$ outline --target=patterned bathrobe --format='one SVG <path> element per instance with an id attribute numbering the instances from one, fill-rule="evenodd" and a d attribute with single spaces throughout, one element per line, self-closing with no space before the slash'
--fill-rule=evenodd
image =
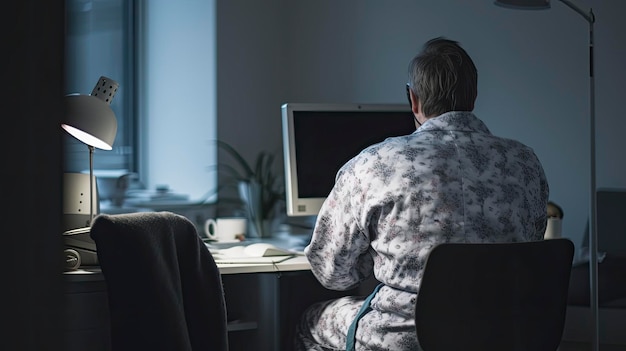
<path id="1" fill-rule="evenodd" d="M 436 244 L 447 242 L 514 242 L 542 240 L 546 225 L 546 209 L 549 191 L 543 168 L 533 150 L 517 141 L 494 136 L 480 119 L 470 112 L 449 112 L 426 122 L 411 135 L 390 138 L 367 148 L 343 166 L 337 175 L 335 185 L 319 213 L 311 242 L 305 251 L 315 276 L 328 289 L 343 290 L 352 288 L 373 274 L 384 285 L 371 302 L 372 310 L 360 320 L 356 334 L 357 350 L 418 350 L 414 326 L 415 301 L 427 255 Z M 364 297 L 347 297 L 310 306 L 300 322 L 296 345 L 297 350 L 344 350 L 347 330 L 363 301 Z"/>

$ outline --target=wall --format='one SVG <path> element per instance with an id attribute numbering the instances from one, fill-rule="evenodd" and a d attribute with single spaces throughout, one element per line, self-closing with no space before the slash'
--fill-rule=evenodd
<path id="1" fill-rule="evenodd" d="M 4 4 L 1 18 L 4 48 L 4 62 L 3 79 L 7 85 L 0 98 L 5 112 L 3 119 L 3 134 L 0 147 L 4 164 L 3 188 L 0 193 L 4 203 L 2 214 L 1 276 L 3 294 L 0 319 L 4 328 L 0 342 L 0 350 L 63 350 L 62 332 L 64 304 L 62 286 L 63 259 L 61 235 L 61 132 L 60 123 L 63 110 L 63 79 L 64 7 L 58 3 L 24 0 Z"/>
<path id="2" fill-rule="evenodd" d="M 277 0 L 260 2 L 252 0 L 217 1 L 218 137 L 235 145 L 247 157 L 253 157 L 259 149 L 281 152 L 280 105 L 285 102 L 379 102 L 404 103 L 407 63 L 426 40 L 436 36 L 445 36 L 459 41 L 474 59 L 479 71 L 479 93 L 475 113 L 486 122 L 492 133 L 519 140 L 533 147 L 544 165 L 551 189 L 551 199 L 562 205 L 565 212 L 563 232 L 580 247 L 587 224 L 590 192 L 589 99 L 590 83 L 588 65 L 589 25 L 582 17 L 558 1 L 553 1 L 551 11 L 517 11 L 494 6 L 492 0 L 478 1 L 450 0 L 431 1 L 325 0 L 309 1 Z M 619 117 L 626 70 L 622 67 L 626 59 L 626 23 L 617 16 L 626 10 L 626 2 L 614 0 L 576 1 L 584 10 L 592 6 L 597 19 L 595 28 L 597 187 L 626 187 L 626 168 L 618 153 L 626 148 L 626 140 L 620 136 L 626 128 L 626 119 Z"/>
<path id="3" fill-rule="evenodd" d="M 174 193 L 187 194 L 192 201 L 205 200 L 216 177 L 215 172 L 209 172 L 209 165 L 215 164 L 215 147 L 211 142 L 217 137 L 214 126 L 215 104 L 215 85 L 214 0 L 189 0 L 178 2 L 166 0 L 141 1 L 144 16 L 139 22 L 140 39 L 143 55 L 139 57 L 139 86 L 141 123 L 139 127 L 141 139 L 142 157 L 139 174 L 143 176 L 148 188 L 153 190 L 164 184 Z"/>

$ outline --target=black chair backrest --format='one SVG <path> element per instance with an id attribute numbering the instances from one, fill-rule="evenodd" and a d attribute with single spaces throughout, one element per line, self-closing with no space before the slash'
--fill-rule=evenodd
<path id="1" fill-rule="evenodd" d="M 188 218 L 169 212 L 137 212 L 113 215 L 101 214 L 94 220 L 90 234 L 96 243 L 99 261 L 107 287 L 111 326 L 111 343 L 113 351 L 150 350 L 160 351 L 165 350 L 188 351 L 205 350 L 228 351 L 227 316 L 220 272 L 211 254 L 197 233 L 194 225 Z"/>
<path id="2" fill-rule="evenodd" d="M 454 243 L 437 245 L 429 254 L 416 303 L 416 330 L 419 342 L 424 351 L 449 350 L 531 350 L 535 351 L 556 350 L 560 343 L 564 327 L 569 280 L 574 250 L 573 244 L 568 238 L 521 243 L 482 243 L 460 244 Z"/>

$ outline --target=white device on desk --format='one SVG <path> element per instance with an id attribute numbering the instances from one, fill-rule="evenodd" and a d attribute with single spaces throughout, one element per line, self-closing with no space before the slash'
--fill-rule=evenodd
<path id="1" fill-rule="evenodd" d="M 89 199 L 89 192 L 90 186 L 89 182 L 90 174 L 74 173 L 65 173 L 63 178 L 64 182 L 63 203 L 63 237 L 65 249 L 64 251 L 66 266 L 65 268 L 69 270 L 76 269 L 82 266 L 89 266 L 98 264 L 97 258 L 96 245 L 90 236 L 90 225 L 91 219 Z M 92 198 L 92 204 L 95 209 L 95 213 L 99 213 L 99 202 L 98 189 L 96 184 Z"/>

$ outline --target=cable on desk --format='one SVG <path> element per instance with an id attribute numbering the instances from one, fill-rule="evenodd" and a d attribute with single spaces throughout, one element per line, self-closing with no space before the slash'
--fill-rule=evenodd
<path id="1" fill-rule="evenodd" d="M 277 278 L 280 278 L 282 273 L 281 272 L 276 262 L 274 261 L 272 261 L 272 265 L 274 269 L 275 272 L 277 272 Z"/>

